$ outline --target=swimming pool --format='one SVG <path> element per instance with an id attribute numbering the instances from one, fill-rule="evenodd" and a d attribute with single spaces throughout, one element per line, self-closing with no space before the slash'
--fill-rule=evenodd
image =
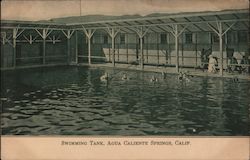
<path id="1" fill-rule="evenodd" d="M 5 71 L 1 72 L 1 92 L 2 114 L 1 126 L 3 135 L 132 135 L 201 135 L 208 136 L 215 135 L 219 136 L 234 135 L 249 135 L 249 104 L 250 86 L 249 81 L 240 80 L 239 82 L 234 82 L 230 79 L 201 77 L 190 77 L 190 82 L 177 80 L 177 75 L 172 74 L 168 74 L 165 79 L 158 73 L 105 68 L 97 69 L 99 68 L 73 67 L 58 67 L 27 69 L 21 69 L 13 71 Z M 100 81 L 100 78 L 106 71 L 112 78 L 107 82 Z M 125 72 L 130 79 L 128 80 L 120 79 Z M 149 80 L 153 75 L 159 80 L 153 83 Z"/>

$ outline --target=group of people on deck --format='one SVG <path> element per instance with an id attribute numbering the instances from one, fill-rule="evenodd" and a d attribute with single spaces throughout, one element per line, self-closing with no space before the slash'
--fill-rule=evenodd
<path id="1" fill-rule="evenodd" d="M 216 73 L 218 69 L 218 58 L 214 55 L 212 53 L 212 49 L 207 49 L 209 50 L 202 49 L 201 54 L 201 61 L 203 72 L 205 68 L 210 73 Z M 238 63 L 238 61 L 233 55 L 234 51 L 232 54 L 227 56 L 228 58 L 228 60 L 227 71 L 230 72 L 238 71 L 240 73 L 244 72 L 248 73 L 249 71 L 249 66 L 250 62 L 249 61 L 248 56 L 244 55 L 240 61 L 240 63 Z"/>
<path id="2" fill-rule="evenodd" d="M 239 73 L 246 72 L 244 73 L 249 73 L 250 69 L 250 62 L 248 56 L 247 57 L 248 54 L 242 55 L 242 59 L 240 59 L 240 63 L 238 63 L 238 61 L 234 56 L 234 52 L 232 49 L 229 53 L 227 50 L 227 57 L 228 61 L 227 67 L 227 71 L 230 72 L 238 71 Z M 218 70 L 219 69 L 218 64 L 218 58 L 214 55 L 212 54 L 212 50 L 211 48 L 206 50 L 204 49 L 202 49 L 201 54 L 201 69 L 203 69 L 203 72 L 206 68 L 209 73 L 216 73 Z M 189 82 L 190 81 L 189 76 L 190 78 L 190 75 L 184 72 L 180 72 L 178 76 L 178 80 L 181 81 Z M 105 74 L 100 77 L 100 80 L 104 82 L 108 82 L 107 81 L 112 79 L 112 76 L 105 72 Z M 132 79 L 125 73 L 124 72 L 120 80 L 126 81 Z M 154 75 L 152 75 L 152 76 L 149 80 L 154 83 L 157 82 L 158 82 L 158 78 Z M 166 72 L 162 72 L 162 79 L 167 79 Z"/>
<path id="3" fill-rule="evenodd" d="M 243 56 L 240 62 L 240 66 L 238 63 L 237 59 L 233 56 L 229 58 L 228 65 L 228 72 L 232 72 L 237 71 L 240 73 L 244 72 L 248 73 L 249 71 L 249 59 L 245 56 Z"/>

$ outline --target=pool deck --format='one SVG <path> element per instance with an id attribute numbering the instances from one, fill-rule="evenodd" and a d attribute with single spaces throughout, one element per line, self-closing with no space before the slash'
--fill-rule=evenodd
<path id="1" fill-rule="evenodd" d="M 204 70 L 204 73 L 201 69 L 191 68 L 179 68 L 179 71 L 186 72 L 189 74 L 187 75 L 196 76 L 210 77 L 227 78 L 236 78 L 240 79 L 249 80 L 250 82 L 250 75 L 247 73 L 241 73 L 241 74 L 237 72 L 231 73 L 229 73 L 225 71 L 223 72 L 223 76 L 221 76 L 219 72 L 215 73 L 210 73 L 206 71 L 208 70 Z M 154 66 L 149 66 L 145 65 L 143 71 L 154 72 L 159 73 L 163 72 L 171 74 L 177 74 L 176 69 L 175 67 Z M 141 67 L 140 65 L 122 64 L 115 64 L 115 68 L 130 70 L 135 70 L 142 71 Z M 107 63 L 105 64 L 91 64 L 90 67 L 95 68 L 114 68 L 112 64 L 111 63 Z M 78 66 L 87 66 L 87 64 L 81 64 Z"/>
<path id="2" fill-rule="evenodd" d="M 246 73 L 241 73 L 241 74 L 237 72 L 231 73 L 229 73 L 225 71 L 223 72 L 223 76 L 221 76 L 219 72 L 215 73 L 208 73 L 207 70 L 202 71 L 201 69 L 193 68 L 181 68 L 180 66 L 179 71 L 182 72 L 186 72 L 189 74 L 187 75 L 196 76 L 210 77 L 227 78 L 236 78 L 250 81 L 250 74 Z M 132 70 L 143 71 L 160 73 L 163 72 L 171 74 L 177 74 L 176 69 L 175 67 L 154 66 L 144 65 L 144 69 L 142 70 L 140 65 L 124 64 L 116 63 L 115 66 L 115 68 L 123 69 L 128 70 Z M 1 69 L 1 71 L 8 70 L 22 69 L 31 68 L 48 67 L 61 66 L 68 66 L 68 64 L 63 63 L 61 64 L 50 64 L 42 65 L 28 66 L 24 66 L 20 67 L 12 68 Z M 102 63 L 100 64 L 91 64 L 90 67 L 93 68 L 114 68 L 112 64 L 113 63 Z M 69 66 L 88 66 L 89 68 L 89 64 L 85 63 L 81 63 L 79 64 L 72 64 Z"/>

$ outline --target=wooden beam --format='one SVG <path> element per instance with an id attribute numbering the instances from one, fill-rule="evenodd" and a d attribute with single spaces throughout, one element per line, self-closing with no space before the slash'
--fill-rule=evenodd
<path id="1" fill-rule="evenodd" d="M 111 48 L 112 52 L 111 50 L 112 54 L 112 63 L 114 68 L 115 66 L 115 38 L 119 32 L 120 30 L 121 29 L 110 28 L 106 28 L 106 32 L 108 33 L 111 38 L 112 43 L 111 46 L 112 50 Z"/>
<path id="2" fill-rule="evenodd" d="M 174 33 L 175 40 L 175 44 L 176 58 L 176 72 L 179 73 L 179 41 L 178 36 L 179 38 L 178 34 L 179 36 L 178 29 L 178 25 L 175 25 L 174 31 L 175 35 Z"/>
<path id="3" fill-rule="evenodd" d="M 196 24 L 191 24 L 193 25 L 201 31 L 204 32 L 204 30 Z M 191 20 L 185 17 L 183 18 L 189 22 L 193 22 Z"/>
<path id="4" fill-rule="evenodd" d="M 181 27 L 186 28 L 187 31 L 190 32 L 192 32 L 188 29 L 187 28 L 190 23 L 189 21 L 188 24 L 183 23 L 186 25 L 184 27 L 181 23 L 180 25 Z M 169 19 L 175 23 L 177 23 L 177 21 L 172 18 Z"/>
<path id="5" fill-rule="evenodd" d="M 93 35 L 96 30 L 94 29 L 95 30 L 90 29 L 86 29 L 83 25 L 82 28 L 82 29 L 88 39 L 88 62 L 90 66 L 91 64 L 91 39 Z"/>
<path id="6" fill-rule="evenodd" d="M 13 31 L 13 66 L 15 69 L 16 65 L 16 41 L 18 29 L 16 28 L 14 28 Z"/>

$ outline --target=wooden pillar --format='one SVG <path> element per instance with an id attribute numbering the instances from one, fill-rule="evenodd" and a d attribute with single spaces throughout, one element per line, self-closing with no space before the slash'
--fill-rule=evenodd
<path id="1" fill-rule="evenodd" d="M 91 65 L 91 37 L 89 38 L 88 36 L 88 64 Z"/>
<path id="2" fill-rule="evenodd" d="M 106 30 L 109 35 L 110 35 L 111 39 L 111 45 L 112 59 L 112 64 L 114 68 L 115 66 L 115 38 L 118 33 L 120 30 L 119 28 L 116 32 L 115 29 L 116 28 L 110 28 L 112 29 L 108 28 L 106 29 L 108 30 Z"/>
<path id="3" fill-rule="evenodd" d="M 175 25 L 174 36 L 175 34 L 175 44 L 176 58 L 176 71 L 178 74 L 179 70 L 179 47 L 178 32 L 178 25 Z"/>
<path id="4" fill-rule="evenodd" d="M 129 63 L 128 58 L 128 42 L 126 45 L 126 53 L 127 63 Z"/>
<path id="5" fill-rule="evenodd" d="M 182 60 L 181 58 L 182 62 L 182 67 L 184 64 L 184 36 L 185 38 L 184 34 L 180 37 L 182 38 L 181 41 L 182 42 L 181 46 L 181 50 Z"/>
<path id="6" fill-rule="evenodd" d="M 226 52 L 226 67 L 228 67 L 228 58 L 227 53 L 228 43 L 227 39 L 228 41 L 228 35 L 229 34 L 225 33 L 225 45 L 224 49 Z"/>
<path id="7" fill-rule="evenodd" d="M 75 46 L 76 44 L 75 49 L 75 61 L 77 65 L 78 63 L 78 35 L 76 30 L 75 35 L 76 33 L 75 38 L 76 36 L 75 43 L 76 43 Z"/>
<path id="8" fill-rule="evenodd" d="M 239 31 L 235 31 L 236 33 L 234 34 L 236 34 L 235 38 L 236 36 L 237 47 L 237 51 L 240 52 L 240 48 L 239 37 Z"/>
<path id="9" fill-rule="evenodd" d="M 46 33 L 47 34 L 45 29 L 43 29 L 42 37 L 43 39 L 43 53 L 42 58 L 43 56 L 42 61 L 44 65 L 46 62 L 46 35 L 47 37 Z"/>
<path id="10" fill-rule="evenodd" d="M 127 63 L 129 63 L 128 60 L 128 34 L 125 34 L 126 36 L 125 42 L 126 46 L 126 55 Z"/>
<path id="11" fill-rule="evenodd" d="M 213 36 L 211 32 L 209 32 L 209 37 L 210 41 L 209 44 L 211 49 L 213 50 Z"/>
<path id="12" fill-rule="evenodd" d="M 49 28 L 45 28 L 47 29 L 42 29 L 42 33 L 37 29 L 35 29 L 38 34 L 40 35 L 43 40 L 43 44 L 42 59 L 42 64 L 45 64 L 46 62 L 46 40 L 47 36 L 54 30 L 50 30 L 50 32 L 48 32 L 49 30 Z"/>
<path id="13" fill-rule="evenodd" d="M 226 32 L 225 34 L 225 38 L 224 36 L 225 40 L 225 51 L 227 49 L 228 45 L 228 40 L 227 42 L 228 38 L 228 34 Z"/>
<path id="14" fill-rule="evenodd" d="M 166 67 L 167 64 L 168 64 L 168 59 L 169 59 L 169 56 L 168 56 L 168 41 L 167 41 L 167 37 L 168 35 L 166 34 L 165 36 L 166 36 L 166 45 L 164 48 L 165 49 L 166 53 L 165 53 L 165 65 L 164 66 Z M 165 48 L 165 47 L 167 47 Z"/>
<path id="15" fill-rule="evenodd" d="M 220 70 L 220 74 L 223 75 L 223 47 L 222 36 L 219 37 L 220 41 L 219 39 L 220 43 L 220 53 L 221 63 Z"/>
<path id="16" fill-rule="evenodd" d="M 143 48 L 143 36 L 140 36 L 140 51 L 141 61 L 140 66 L 141 64 L 141 69 L 145 68 L 144 67 L 144 61 Z"/>
<path id="17" fill-rule="evenodd" d="M 147 59 L 146 57 L 147 61 L 146 61 L 148 64 L 148 57 L 149 43 L 149 36 L 148 34 L 147 39 L 146 49 L 146 53 Z"/>
<path id="18" fill-rule="evenodd" d="M 170 35 L 168 32 L 167 36 L 167 40 L 168 50 L 168 55 L 169 53 L 168 58 L 168 64 L 171 64 L 171 54 L 170 41 Z"/>
<path id="19" fill-rule="evenodd" d="M 12 36 L 13 40 L 13 64 L 12 64 L 15 69 L 16 66 L 16 47 L 17 39 L 21 34 L 24 30 L 24 29 L 19 32 L 18 33 L 19 29 L 19 25 L 18 27 L 13 29 L 13 38 Z M 5 42 L 5 37 L 3 40 L 3 45 Z"/>
<path id="20" fill-rule="evenodd" d="M 220 57 L 221 64 L 220 65 L 220 73 L 222 77 L 223 75 L 223 37 L 222 28 L 222 24 L 223 23 L 219 22 L 219 43 Z"/>
<path id="21" fill-rule="evenodd" d="M 111 45 L 112 49 L 111 48 L 112 52 L 112 64 L 114 68 L 115 66 L 115 38 L 114 33 L 115 35 L 114 31 L 115 33 L 114 28 L 111 29 L 111 33 L 112 45 L 111 43 L 112 47 Z"/>
<path id="22" fill-rule="evenodd" d="M 15 27 L 13 30 L 13 66 L 15 69 L 16 65 L 16 42 L 17 34 L 17 30 Z"/>
<path id="23" fill-rule="evenodd" d="M 110 57 L 111 57 L 110 50 L 110 44 L 108 44 L 109 54 L 108 52 L 109 55 L 109 62 L 111 62 L 111 58 Z"/>
<path id="24" fill-rule="evenodd" d="M 95 31 L 96 30 L 86 29 L 83 25 L 82 27 L 84 32 L 88 40 L 87 39 L 88 43 L 88 64 L 91 65 L 91 39 Z"/>
<path id="25" fill-rule="evenodd" d="M 217 29 L 212 26 L 211 24 L 207 23 L 210 28 L 218 35 L 219 39 L 219 44 L 220 60 L 221 64 L 220 65 L 220 75 L 223 76 L 223 35 L 227 33 L 232 27 L 232 26 L 237 23 L 235 22 L 232 24 L 223 32 L 222 22 L 218 21 L 217 22 L 217 27 L 218 27 Z"/>
<path id="26" fill-rule="evenodd" d="M 120 61 L 120 57 L 119 48 L 120 46 L 118 42 L 117 47 L 117 51 L 118 57 L 118 61 Z"/>
<path id="27" fill-rule="evenodd" d="M 217 34 L 219 38 L 219 44 L 220 60 L 220 75 L 223 76 L 223 35 L 227 32 L 226 30 L 223 34 L 222 22 L 217 22 L 217 24 L 218 30 L 217 30 L 210 25 L 210 29 L 211 27 Z M 231 28 L 230 26 L 229 30 Z"/>
<path id="28" fill-rule="evenodd" d="M 198 38 L 197 33 L 195 33 L 195 50 L 196 60 L 195 58 L 196 62 L 196 68 L 198 65 L 198 60 L 197 57 L 198 59 L 197 55 L 198 56 L 197 52 L 198 54 L 198 46 L 197 41 L 198 43 L 197 36 Z"/>
<path id="29" fill-rule="evenodd" d="M 71 58 L 70 53 L 70 38 L 67 38 L 67 63 L 70 64 L 70 56 Z"/>
<path id="30" fill-rule="evenodd" d="M 144 31 L 142 26 L 139 30 L 139 28 L 135 28 L 133 29 L 137 34 L 140 40 L 140 50 L 141 62 L 140 60 L 141 64 L 140 62 L 141 68 L 142 69 L 144 69 L 144 62 L 143 47 L 143 38 L 146 34 L 148 32 L 149 28 L 148 28 Z"/>
<path id="31" fill-rule="evenodd" d="M 160 60 L 159 55 L 159 34 L 157 33 L 156 32 L 157 38 L 156 44 L 157 42 L 156 46 L 157 50 L 157 67 L 159 64 L 159 58 Z"/>
<path id="32" fill-rule="evenodd" d="M 67 32 L 64 32 L 62 29 L 63 34 L 66 36 L 67 40 L 67 63 L 70 64 L 71 60 L 71 51 L 70 47 L 71 47 L 70 41 L 72 36 L 74 32 L 74 30 L 70 31 L 72 30 L 67 30 Z"/>

